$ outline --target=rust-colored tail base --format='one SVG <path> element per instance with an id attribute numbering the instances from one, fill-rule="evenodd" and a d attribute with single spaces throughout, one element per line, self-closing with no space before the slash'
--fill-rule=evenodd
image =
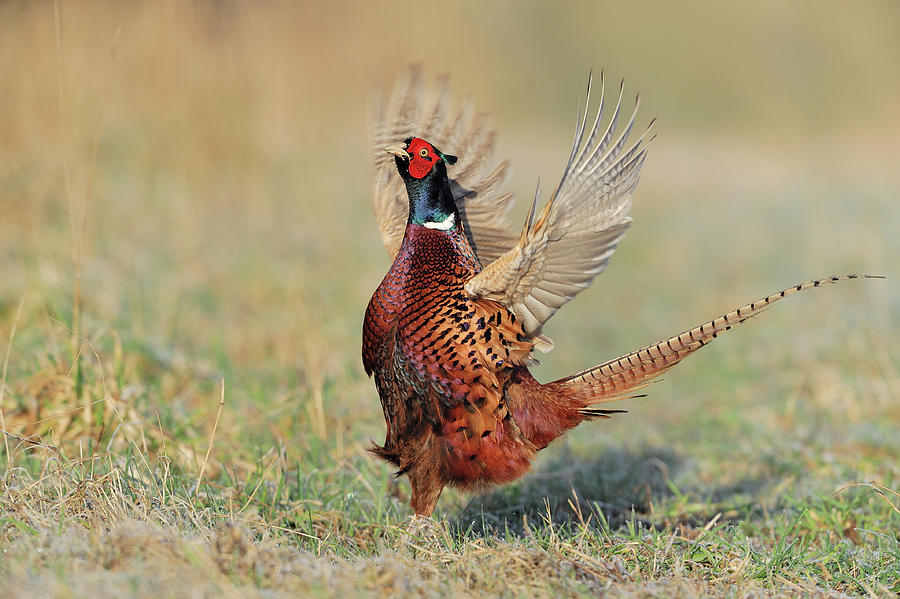
<path id="1" fill-rule="evenodd" d="M 868 278 L 885 278 L 877 275 L 851 274 L 809 281 L 793 286 L 740 307 L 701 325 L 671 337 L 547 385 L 551 392 L 578 402 L 585 406 L 579 409 L 584 418 L 604 417 L 613 411 L 594 408 L 595 404 L 624 399 L 626 394 L 642 387 L 723 332 L 759 314 L 774 302 L 793 294 L 828 283 L 835 283 L 846 280 Z"/>

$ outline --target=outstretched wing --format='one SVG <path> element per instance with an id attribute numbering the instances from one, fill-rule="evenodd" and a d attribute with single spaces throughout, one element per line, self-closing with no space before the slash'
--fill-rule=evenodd
<path id="1" fill-rule="evenodd" d="M 536 204 L 541 191 L 539 186 L 524 226 L 515 246 L 467 282 L 465 288 L 471 297 L 495 299 L 510 308 L 522 322 L 526 332 L 534 337 L 539 349 L 549 349 L 548 340 L 540 335 L 543 324 L 562 306 L 588 285 L 604 269 L 630 222 L 631 195 L 638 181 L 640 168 L 646 155 L 645 137 L 650 128 L 635 142 L 629 145 L 628 138 L 633 126 L 639 103 L 638 96 L 632 115 L 621 132 L 617 134 L 624 85 L 620 86 L 618 101 L 605 131 L 600 127 L 603 111 L 603 77 L 601 73 L 601 101 L 593 126 L 587 130 L 587 108 L 590 98 L 590 81 L 584 117 L 580 116 L 570 157 L 556 190 L 535 220 Z"/>
<path id="2" fill-rule="evenodd" d="M 419 67 L 411 67 L 398 78 L 391 95 L 374 94 L 370 107 L 370 131 L 375 172 L 372 194 L 373 209 L 385 245 L 392 258 L 399 252 L 408 216 L 408 201 L 405 189 L 392 157 L 384 152 L 384 147 L 414 136 L 428 140 L 443 151 L 460 157 L 457 163 L 451 170 L 451 187 L 469 239 L 483 265 L 492 262 L 514 245 L 516 237 L 505 217 L 512 204 L 512 195 L 502 191 L 508 171 L 508 163 L 495 164 L 493 157 L 495 134 L 489 127 L 486 117 L 475 115 L 472 100 L 464 100 L 456 110 L 451 110 L 447 77 L 439 78 L 436 85 L 426 90 Z"/>

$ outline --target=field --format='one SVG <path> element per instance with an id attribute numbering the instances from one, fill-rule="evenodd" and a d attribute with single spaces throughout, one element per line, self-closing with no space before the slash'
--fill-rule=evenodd
<path id="1" fill-rule="evenodd" d="M 449 3 L 0 3 L 0 448 L 0 586 L 28 597 L 555 596 L 663 597 L 894 596 L 900 592 L 900 151 L 900 13 L 893 2 L 800 4 L 766 1 L 749 4 Z M 611 420 L 583 425 L 543 452 L 532 473 L 514 484 L 474 496 L 446 490 L 431 526 L 411 524 L 407 483 L 365 451 L 385 433 L 378 397 L 360 362 L 361 323 L 366 303 L 389 265 L 370 210 L 366 97 L 414 61 L 431 77 L 450 73 L 456 93 L 473 95 L 499 131 L 499 154 L 514 161 L 515 221 L 520 223 L 538 177 L 550 189 L 562 171 L 589 70 L 604 68 L 612 89 L 625 77 L 627 99 L 642 93 L 640 127 L 659 117 L 632 211 L 635 221 L 606 272 L 546 327 L 557 344 L 534 373 L 546 382 L 681 331 L 743 303 L 811 278 L 859 271 L 888 277 L 814 289 L 777 305 L 679 365 Z"/>

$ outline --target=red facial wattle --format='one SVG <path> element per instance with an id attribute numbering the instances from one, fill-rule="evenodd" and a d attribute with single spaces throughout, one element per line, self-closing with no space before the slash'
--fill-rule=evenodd
<path id="1" fill-rule="evenodd" d="M 422 179 L 431 171 L 436 161 L 441 158 L 433 146 L 423 139 L 417 138 L 413 138 L 410 142 L 406 150 L 410 156 L 409 167 L 409 172 L 411 176 L 417 179 Z"/>

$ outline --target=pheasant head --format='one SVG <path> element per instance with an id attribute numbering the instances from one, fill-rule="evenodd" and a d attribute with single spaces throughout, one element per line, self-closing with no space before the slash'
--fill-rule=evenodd
<path id="1" fill-rule="evenodd" d="M 458 160 L 455 156 L 443 153 L 430 143 L 420 138 L 412 137 L 406 139 L 403 143 L 386 147 L 385 151 L 394 156 L 398 171 L 406 186 L 409 199 L 409 223 L 423 225 L 429 228 L 447 230 L 457 225 L 459 221 L 459 214 L 452 195 L 446 165 L 453 165 Z"/>

